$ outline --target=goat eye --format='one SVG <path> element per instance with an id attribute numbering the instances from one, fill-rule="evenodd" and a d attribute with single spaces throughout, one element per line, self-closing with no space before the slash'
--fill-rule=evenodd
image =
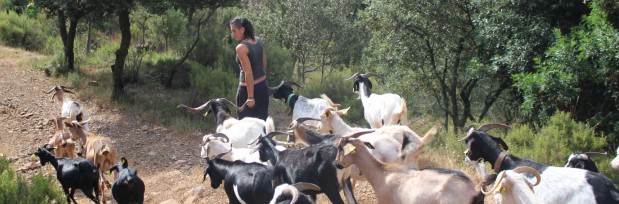
<path id="1" fill-rule="evenodd" d="M 328 131 L 331 133 L 329 134 L 333 134 L 333 130 Z"/>

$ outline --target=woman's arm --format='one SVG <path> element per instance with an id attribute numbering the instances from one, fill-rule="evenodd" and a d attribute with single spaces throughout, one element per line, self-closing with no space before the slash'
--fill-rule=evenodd
<path id="1" fill-rule="evenodd" d="M 254 80 L 251 65 L 248 54 L 248 49 L 245 45 L 241 44 L 239 44 L 236 48 L 237 55 L 240 61 L 241 65 L 242 68 L 245 74 L 245 82 L 247 89 L 247 94 L 248 98 L 247 103 L 248 101 L 247 106 L 251 108 L 256 104 L 253 100 L 254 96 Z"/>

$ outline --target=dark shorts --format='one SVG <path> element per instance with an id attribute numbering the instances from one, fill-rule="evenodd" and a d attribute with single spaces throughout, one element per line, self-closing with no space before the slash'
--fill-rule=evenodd
<path id="1" fill-rule="evenodd" d="M 254 85 L 254 94 L 255 106 L 252 108 L 247 107 L 241 112 L 237 112 L 237 116 L 239 120 L 245 117 L 252 117 L 261 119 L 266 120 L 268 116 L 269 96 L 269 90 L 267 80 L 266 80 Z M 241 106 L 246 102 L 247 98 L 247 88 L 244 86 L 239 86 L 237 90 L 237 96 L 236 100 L 237 106 Z"/>

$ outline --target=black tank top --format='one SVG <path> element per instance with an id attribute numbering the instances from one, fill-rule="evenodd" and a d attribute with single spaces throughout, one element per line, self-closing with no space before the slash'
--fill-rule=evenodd
<path id="1" fill-rule="evenodd" d="M 256 43 L 254 44 L 246 41 L 242 41 L 241 44 L 245 45 L 248 49 L 248 56 L 250 63 L 253 75 L 254 80 L 266 75 L 265 74 L 263 64 L 264 46 L 261 40 L 256 37 Z M 245 82 L 245 75 L 239 59 L 237 56 L 236 60 L 239 65 L 240 71 L 240 77 L 239 75 L 240 82 Z"/>

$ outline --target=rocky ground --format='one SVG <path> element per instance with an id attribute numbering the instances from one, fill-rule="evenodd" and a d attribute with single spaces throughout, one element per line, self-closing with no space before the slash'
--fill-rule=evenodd
<path id="1" fill-rule="evenodd" d="M 90 116 L 90 127 L 92 132 L 111 139 L 118 150 L 118 155 L 127 158 L 131 167 L 138 169 L 139 174 L 146 184 L 145 203 L 163 203 L 167 204 L 184 203 L 227 203 L 227 197 L 222 189 L 212 189 L 208 180 L 202 183 L 202 170 L 204 161 L 194 155 L 199 151 L 197 143 L 201 141 L 200 133 L 188 135 L 177 135 L 169 131 L 164 127 L 148 123 L 137 116 L 119 111 L 114 104 L 80 100 L 79 94 L 68 96 L 83 104 Z M 0 87 L 1 91 L 0 104 L 0 153 L 9 157 L 13 167 L 26 176 L 41 171 L 49 175 L 55 175 L 52 165 L 37 167 L 38 159 L 32 159 L 29 154 L 44 144 L 54 132 L 53 125 L 47 121 L 60 113 L 60 102 L 43 93 L 55 85 L 54 79 L 46 77 L 44 72 L 25 65 L 29 62 L 43 60 L 43 56 L 12 48 L 0 47 Z M 358 184 L 355 192 L 359 203 L 376 203 L 371 187 L 366 182 Z M 76 193 L 76 199 L 81 203 L 89 203 L 88 199 L 80 193 Z M 275 123 L 279 126 L 285 122 L 285 117 L 276 118 Z M 324 196 L 319 196 L 319 203 L 330 203 Z M 105 196 L 114 203 L 109 189 Z"/>

